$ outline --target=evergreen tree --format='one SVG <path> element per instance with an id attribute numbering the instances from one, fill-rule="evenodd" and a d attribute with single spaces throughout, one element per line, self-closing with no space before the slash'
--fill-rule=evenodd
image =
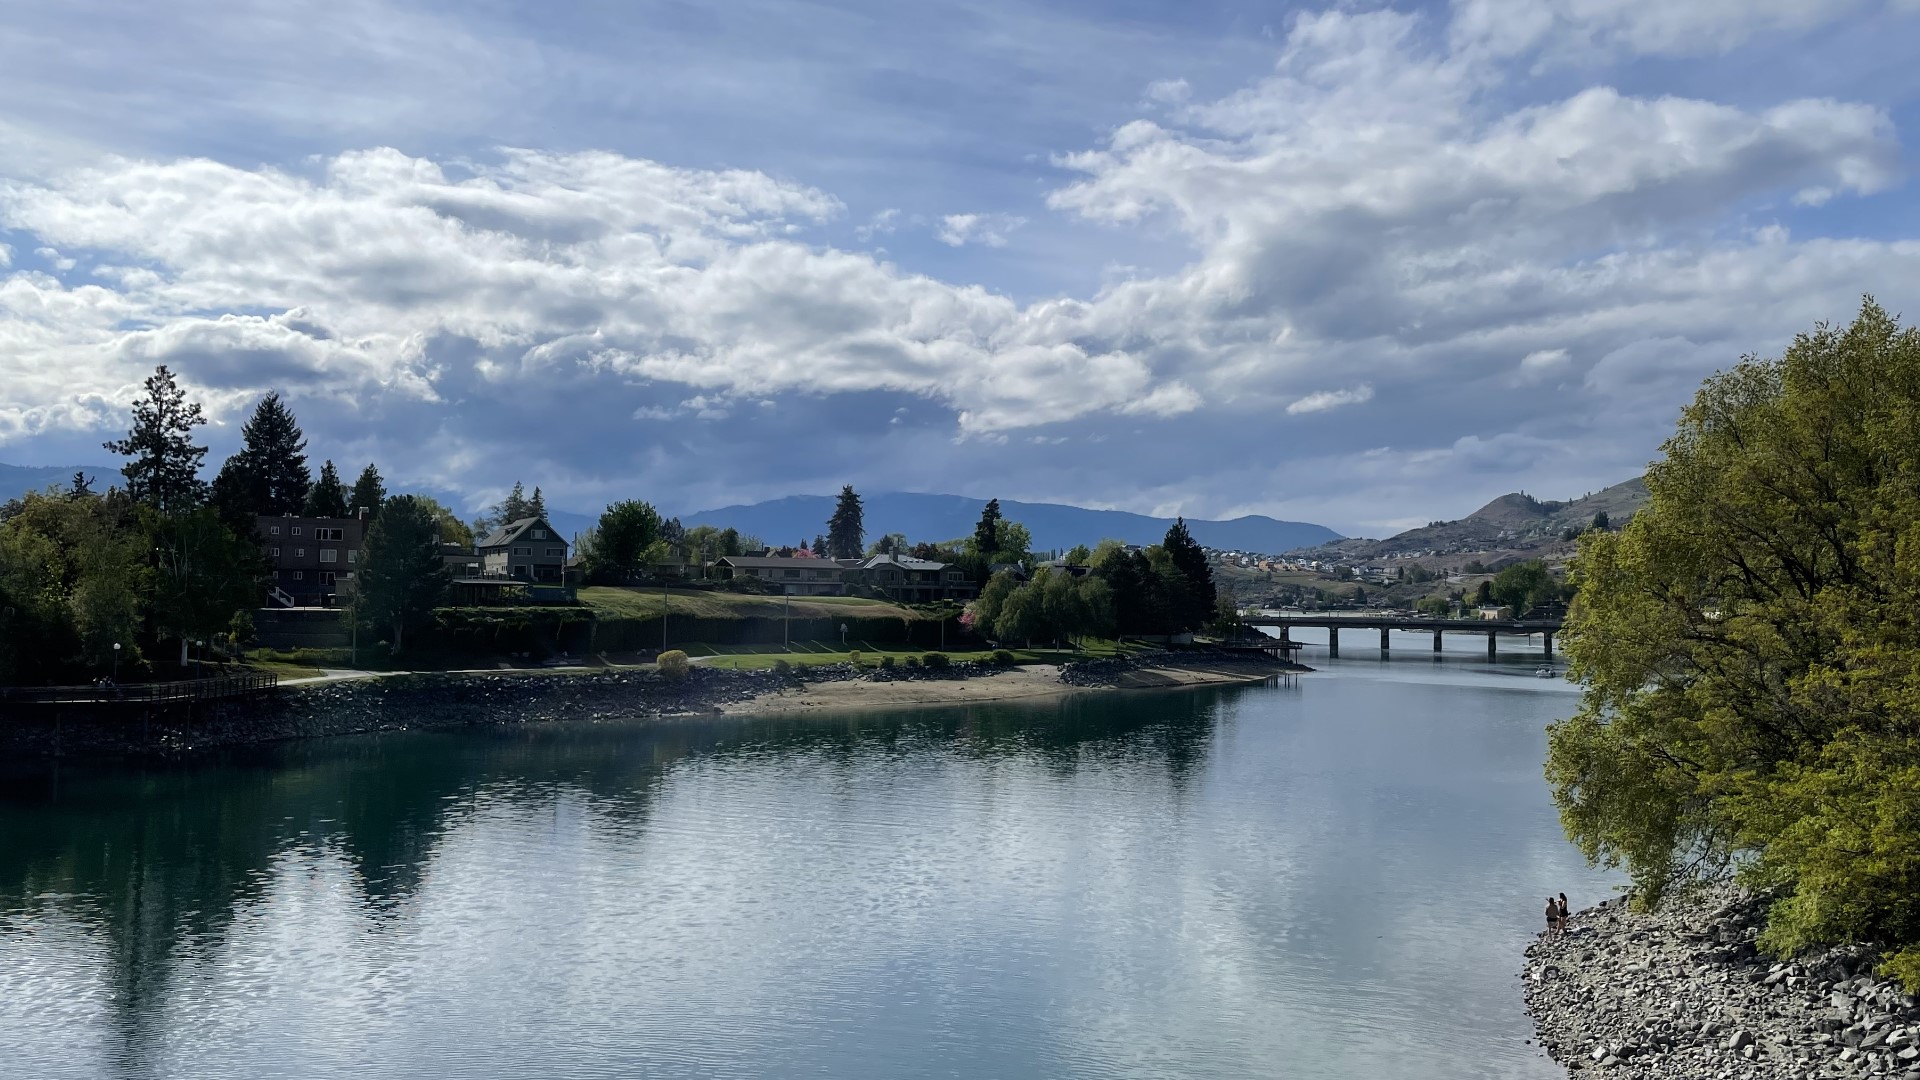
<path id="1" fill-rule="evenodd" d="M 94 494 L 91 487 L 94 480 L 78 470 L 70 482 L 69 497 L 73 499 L 85 498 Z"/>
<path id="2" fill-rule="evenodd" d="M 364 509 L 369 516 L 376 514 L 387 499 L 383 478 L 371 461 L 363 470 L 353 486 L 349 500 L 350 510 L 354 513 Z"/>
<path id="3" fill-rule="evenodd" d="M 976 526 L 973 541 L 977 553 L 983 557 L 990 560 L 1001 548 L 1000 525 L 1003 517 L 997 498 L 988 501 Z"/>
<path id="4" fill-rule="evenodd" d="M 813 553 L 823 558 L 829 557 L 830 542 L 825 536 L 817 534 L 815 538 L 811 549 Z"/>
<path id="5" fill-rule="evenodd" d="M 304 453 L 306 442 L 293 414 L 276 392 L 270 392 L 260 402 L 242 430 L 243 444 L 241 454 L 254 477 L 262 501 L 256 513 L 271 515 L 298 514 L 304 510 L 311 481 Z"/>
<path id="6" fill-rule="evenodd" d="M 197 476 L 207 448 L 193 445 L 191 438 L 192 429 L 206 422 L 199 403 L 189 401 L 166 365 L 160 365 L 144 384 L 146 397 L 133 403 L 133 424 L 126 438 L 103 443 L 105 449 L 131 459 L 123 469 L 132 499 L 165 510 L 187 510 L 205 497 L 205 485 Z"/>
<path id="7" fill-rule="evenodd" d="M 863 511 L 862 501 L 851 485 L 844 485 L 833 513 L 827 524 L 828 530 L 826 537 L 828 551 L 821 554 L 836 558 L 859 558 L 865 549 Z"/>
<path id="8" fill-rule="evenodd" d="M 340 518 L 348 516 L 347 492 L 332 461 L 326 460 L 318 479 L 309 490 L 302 513 L 308 517 Z"/>
<path id="9" fill-rule="evenodd" d="M 438 522 L 429 507 L 410 496 L 398 495 L 386 500 L 367 535 L 360 568 L 355 577 L 354 617 L 365 625 L 391 629 L 393 651 L 400 652 L 407 632 L 418 632 L 430 624 L 434 608 L 444 603 L 452 580 L 438 549 Z"/>
<path id="10" fill-rule="evenodd" d="M 1609 531 L 1610 527 L 1609 516 L 1604 509 L 1595 513 L 1591 521 L 1589 529 L 1599 531 Z"/>
<path id="11" fill-rule="evenodd" d="M 536 486 L 531 497 L 527 502 L 527 511 L 525 516 L 531 516 L 544 518 L 546 513 L 543 496 L 540 487 Z"/>
<path id="12" fill-rule="evenodd" d="M 1214 614 L 1216 587 L 1209 562 L 1203 550 L 1192 538 L 1181 516 L 1167 531 L 1162 547 L 1177 576 L 1170 584 L 1174 591 L 1172 601 L 1174 622 L 1182 631 L 1201 628 Z"/>

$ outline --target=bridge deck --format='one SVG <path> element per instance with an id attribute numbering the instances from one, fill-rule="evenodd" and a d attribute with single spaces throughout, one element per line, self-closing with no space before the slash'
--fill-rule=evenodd
<path id="1" fill-rule="evenodd" d="M 1472 620 L 1386 616 L 1292 615 L 1286 616 L 1260 616 L 1243 619 L 1248 626 L 1281 628 L 1298 627 L 1340 629 L 1375 629 L 1421 631 L 1451 631 L 1516 634 L 1560 633 L 1563 623 L 1558 620 Z"/>
<path id="2" fill-rule="evenodd" d="M 273 690 L 279 684 L 277 675 L 265 672 L 244 672 L 215 677 L 166 683 L 142 683 L 108 686 L 0 687 L 0 701 L 9 704 L 63 705 L 68 704 L 158 704 L 205 701 L 241 697 Z"/>

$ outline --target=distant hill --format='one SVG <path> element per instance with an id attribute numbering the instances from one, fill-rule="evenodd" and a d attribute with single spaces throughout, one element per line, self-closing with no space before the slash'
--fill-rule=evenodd
<path id="1" fill-rule="evenodd" d="M 94 489 L 104 491 L 107 487 L 125 485 L 117 466 L 17 466 L 0 463 L 0 502 L 20 497 L 28 492 L 41 490 L 53 484 L 65 490 L 76 472 L 83 472 L 94 479 Z"/>
<path id="2" fill-rule="evenodd" d="M 1379 541 L 1350 539 L 1331 545 L 1340 557 L 1370 559 L 1392 554 L 1429 552 L 1438 554 L 1528 549 L 1556 541 L 1566 528 L 1585 529 L 1599 512 L 1606 512 L 1611 526 L 1618 529 L 1650 496 L 1641 478 L 1635 478 L 1574 500 L 1542 501 L 1520 492 L 1498 497 L 1462 519 L 1436 522 Z"/>
<path id="3" fill-rule="evenodd" d="M 1174 519 L 1049 503 L 1027 503 L 1001 499 L 1003 515 L 1028 527 L 1036 550 L 1065 549 L 1109 538 L 1140 545 L 1159 543 Z M 911 493 L 880 493 L 863 496 L 864 520 L 869 542 L 887 533 L 903 533 L 913 542 L 951 540 L 971 535 L 987 500 L 950 495 Z M 835 497 L 807 495 L 709 510 L 681 518 L 685 526 L 733 527 L 775 545 L 794 545 L 824 533 L 835 504 Z M 1254 515 L 1219 521 L 1187 519 L 1192 536 L 1203 546 L 1262 553 L 1274 553 L 1338 540 L 1340 535 L 1322 526 Z"/>

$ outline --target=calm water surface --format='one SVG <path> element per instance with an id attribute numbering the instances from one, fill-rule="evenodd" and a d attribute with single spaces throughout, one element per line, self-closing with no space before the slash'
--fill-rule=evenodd
<path id="1" fill-rule="evenodd" d="M 1383 664 L 1352 635 L 1347 654 L 1294 686 L 1083 699 L 1056 706 L 648 725 L 574 726 L 322 741 L 172 767 L 62 769 L 0 778 L 0 1077 L 1357 1077 L 1555 1077 L 1530 1045 L 1516 975 L 1548 890 L 1588 903 L 1608 890 L 1560 836 L 1541 778 L 1545 723 L 1573 706 L 1567 684 L 1535 679 L 1525 658 L 1485 667 L 1483 639 L 1464 637 L 1440 664 L 1407 645 Z"/>

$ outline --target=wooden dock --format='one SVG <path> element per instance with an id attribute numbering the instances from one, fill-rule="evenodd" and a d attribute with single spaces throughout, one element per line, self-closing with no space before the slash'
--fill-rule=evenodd
<path id="1" fill-rule="evenodd" d="M 120 705 L 144 706 L 240 699 L 270 693 L 278 686 L 278 675 L 266 672 L 247 671 L 206 678 L 180 681 L 99 686 L 0 687 L 0 704 L 25 706 Z"/>

